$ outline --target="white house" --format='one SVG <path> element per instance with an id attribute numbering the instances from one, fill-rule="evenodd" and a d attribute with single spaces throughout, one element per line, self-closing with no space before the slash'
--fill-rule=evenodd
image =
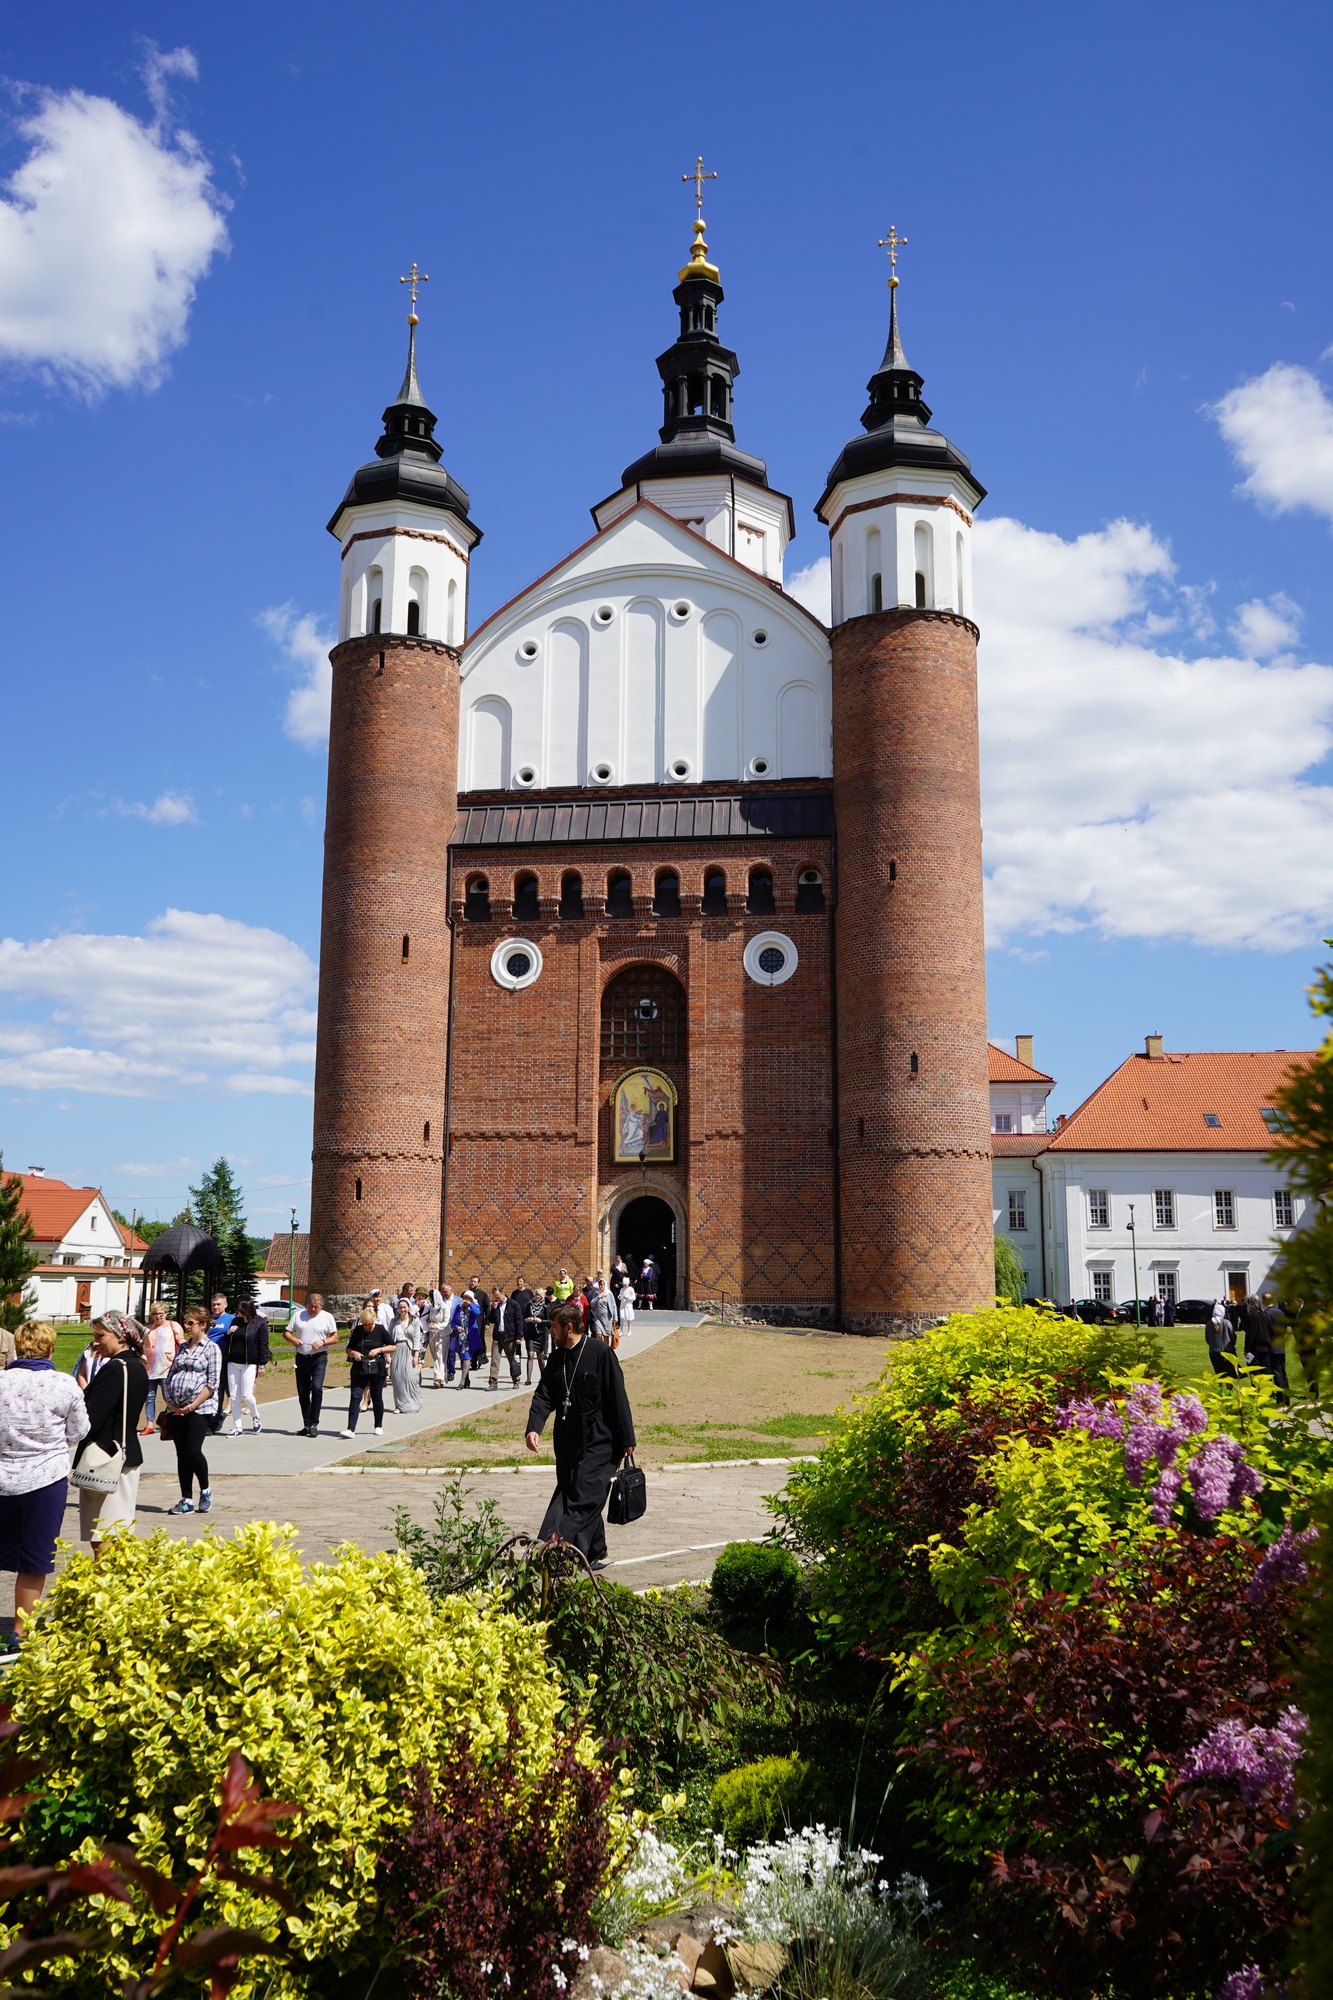
<path id="1" fill-rule="evenodd" d="M 118 1222 L 100 1190 L 90 1187 L 75 1187 L 47 1175 L 42 1168 L 29 1168 L 25 1174 L 5 1177 L 22 1185 L 22 1208 L 29 1221 L 29 1239 L 41 1259 L 30 1281 L 38 1296 L 34 1316 L 44 1320 L 89 1320 L 108 1310 L 134 1311 L 132 1272 L 138 1268 L 148 1245 Z"/>
<path id="2" fill-rule="evenodd" d="M 997 1230 L 1008 1229 L 1025 1264 L 1031 1293 L 1058 1300 L 1237 1299 L 1264 1289 L 1283 1241 L 1308 1219 L 1308 1199 L 1291 1189 L 1285 1170 L 1267 1158 L 1282 1141 L 1275 1099 L 1292 1068 L 1312 1060 L 1308 1054 L 1285 1051 L 1170 1053 L 1159 1035 L 1149 1035 L 1142 1054 L 1129 1057 L 1055 1132 L 1045 1132 L 1045 1093 L 1030 1128 L 1019 1121 L 1045 1079 L 1032 1070 L 1026 1078 L 1005 1051 L 992 1049 L 992 1114 Z"/>

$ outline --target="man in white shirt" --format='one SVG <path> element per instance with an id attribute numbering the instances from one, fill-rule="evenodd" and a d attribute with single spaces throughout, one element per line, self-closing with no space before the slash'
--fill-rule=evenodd
<path id="1" fill-rule="evenodd" d="M 297 1349 L 294 1366 L 303 1421 L 301 1435 L 311 1438 L 318 1437 L 328 1350 L 338 1342 L 337 1320 L 324 1307 L 323 1296 L 317 1292 L 311 1292 L 305 1307 L 298 1307 L 292 1315 L 284 1332 L 284 1339 Z"/>

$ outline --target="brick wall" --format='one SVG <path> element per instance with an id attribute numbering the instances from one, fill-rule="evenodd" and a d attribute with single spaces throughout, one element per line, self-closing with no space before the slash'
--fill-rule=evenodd
<path id="1" fill-rule="evenodd" d="M 975 627 L 954 613 L 896 610 L 849 620 L 833 632 L 833 734 L 839 886 L 836 926 L 843 1307 L 848 1326 L 897 1328 L 945 1312 L 990 1303 L 993 1269 Z"/>
<path id="2" fill-rule="evenodd" d="M 794 914 L 797 876 L 813 865 L 832 886 L 831 842 L 763 842 L 471 849 L 454 853 L 455 1023 L 446 1245 L 450 1275 L 546 1278 L 563 1262 L 573 1272 L 604 1267 L 613 1250 L 612 1219 L 624 1196 L 656 1192 L 678 1213 L 678 1300 L 747 1299 L 794 1318 L 829 1317 L 834 1296 L 831 1053 L 828 915 Z M 639 962 L 657 962 L 679 979 L 689 1000 L 686 1051 L 681 1064 L 662 1063 L 679 1090 L 676 1163 L 641 1169 L 613 1163 L 608 1095 L 628 1062 L 600 1057 L 601 994 L 620 970 Z M 770 928 L 791 935 L 801 957 L 795 976 L 777 988 L 759 987 L 745 975 L 741 957 L 748 937 Z M 543 977 L 518 993 L 503 990 L 490 977 L 490 955 L 502 938 L 522 934 L 543 951 Z M 650 913 L 655 873 L 668 865 L 681 877 L 682 917 L 658 919 Z M 750 868 L 763 866 L 773 873 L 777 914 L 749 917 L 743 909 Z M 634 917 L 600 915 L 607 875 L 622 869 L 633 876 Z M 518 874 L 537 875 L 541 919 L 513 922 L 506 903 Z M 571 869 L 583 878 L 586 916 L 580 921 L 556 916 L 561 877 Z M 475 873 L 490 881 L 492 921 L 463 921 L 463 891 Z M 703 917 L 699 910 L 704 874 L 716 868 L 727 874 L 728 915 Z"/>
<path id="3" fill-rule="evenodd" d="M 459 673 L 457 651 L 422 639 L 379 635 L 349 641 L 334 649 L 322 920 L 311 1205 L 311 1285 L 331 1295 L 362 1294 L 374 1284 L 433 1283 L 439 1268 L 450 941 L 448 922 L 448 846 L 456 815 Z"/>

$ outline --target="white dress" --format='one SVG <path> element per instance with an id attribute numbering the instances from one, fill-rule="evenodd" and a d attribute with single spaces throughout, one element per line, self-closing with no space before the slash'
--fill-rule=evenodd
<path id="1" fill-rule="evenodd" d="M 626 1337 L 633 1323 L 634 1317 L 634 1307 L 636 1295 L 632 1284 L 627 1278 L 622 1285 L 619 1294 L 619 1310 L 622 1338 Z"/>

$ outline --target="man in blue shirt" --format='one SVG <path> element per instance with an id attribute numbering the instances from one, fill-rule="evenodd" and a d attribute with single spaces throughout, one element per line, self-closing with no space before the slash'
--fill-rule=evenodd
<path id="1" fill-rule="evenodd" d="M 211 1314 L 207 1337 L 225 1353 L 224 1341 L 236 1315 L 228 1311 L 226 1296 L 218 1292 L 211 1300 Z M 209 1429 L 216 1434 L 224 1421 L 224 1407 L 227 1400 L 225 1385 L 227 1378 L 225 1364 L 221 1374 L 217 1396 L 217 1411 L 209 1421 Z"/>

